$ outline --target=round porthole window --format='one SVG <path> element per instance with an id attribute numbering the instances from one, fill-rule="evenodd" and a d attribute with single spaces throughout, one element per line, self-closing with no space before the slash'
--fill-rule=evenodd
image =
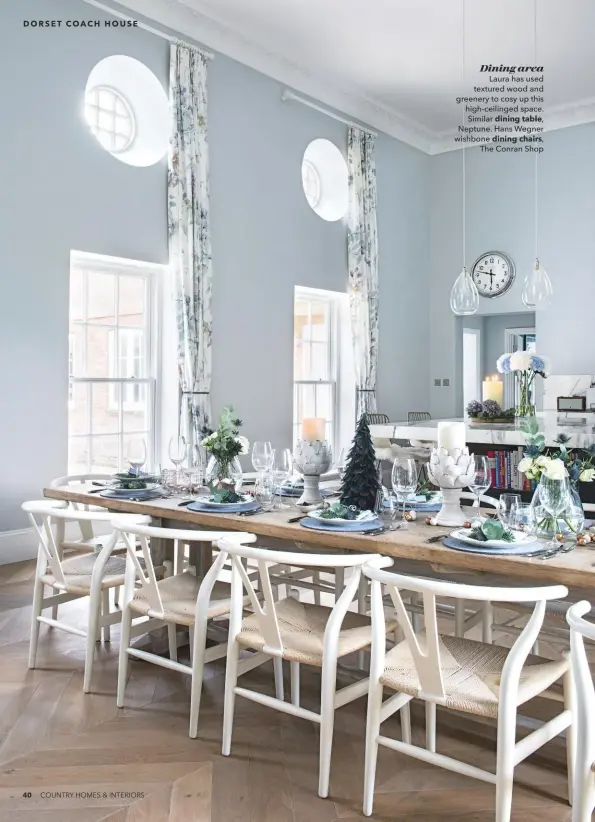
<path id="1" fill-rule="evenodd" d="M 105 149 L 113 153 L 118 153 L 129 148 L 134 140 L 135 130 L 134 114 L 128 101 L 115 89 L 105 86 L 96 86 L 87 90 L 85 97 L 85 115 L 91 131 Z"/>
<path id="2" fill-rule="evenodd" d="M 167 95 L 162 85 L 150 69 L 138 60 L 124 55 L 111 55 L 95 65 L 88 78 L 85 91 L 84 115 L 90 130 L 102 147 L 120 161 L 134 166 L 150 166 L 159 161 L 167 152 L 169 140 L 169 107 Z"/>
<path id="3" fill-rule="evenodd" d="M 311 208 L 323 219 L 329 221 L 335 221 L 340 219 L 346 214 L 348 206 L 348 172 L 346 163 L 343 155 L 336 145 L 325 139 L 320 138 L 313 141 L 307 146 L 302 162 L 302 185 L 306 199 Z"/>

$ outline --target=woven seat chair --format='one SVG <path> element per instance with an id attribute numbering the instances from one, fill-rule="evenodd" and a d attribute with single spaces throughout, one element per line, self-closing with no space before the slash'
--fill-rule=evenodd
<path id="1" fill-rule="evenodd" d="M 206 647 L 207 621 L 226 616 L 230 609 L 230 584 L 217 580 L 226 557 L 221 552 L 201 579 L 188 569 L 158 581 L 154 571 L 149 539 L 171 540 L 175 543 L 212 542 L 224 536 L 230 541 L 254 542 L 256 536 L 244 533 L 197 530 L 185 530 L 133 524 L 118 516 L 113 519 L 114 529 L 127 545 L 126 565 L 117 693 L 117 706 L 123 708 L 130 656 L 191 676 L 189 737 L 197 737 L 204 664 L 226 656 L 226 642 Z M 134 637 L 153 631 L 167 625 L 169 642 L 169 658 L 134 647 L 130 642 Z M 190 664 L 183 664 L 177 660 L 176 625 L 190 627 Z"/>
<path id="2" fill-rule="evenodd" d="M 110 625 L 120 621 L 122 613 L 118 610 L 110 611 L 109 592 L 124 583 L 125 567 L 125 557 L 112 555 L 119 537 L 113 530 L 110 536 L 103 538 L 104 544 L 99 552 L 80 555 L 64 560 L 57 534 L 64 533 L 64 525 L 70 522 L 83 522 L 90 525 L 109 523 L 112 515 L 105 511 L 78 511 L 68 507 L 63 501 L 45 500 L 23 502 L 22 508 L 28 515 L 39 539 L 39 546 L 34 586 L 29 658 L 29 668 L 35 668 L 40 626 L 44 624 L 87 639 L 83 691 L 87 694 L 90 689 L 96 641 L 102 630 L 104 641 L 110 641 Z M 54 617 L 47 617 L 41 613 L 50 606 L 54 615 L 59 604 L 89 596 L 89 612 L 86 631 Z M 151 521 L 149 516 L 124 515 L 123 519 L 128 523 L 138 522 L 145 523 Z M 45 585 L 57 592 L 44 597 Z"/>
<path id="3" fill-rule="evenodd" d="M 591 604 L 584 600 L 575 604 L 568 610 L 567 619 L 570 628 L 571 662 L 576 691 L 576 702 L 574 716 L 574 724 L 577 749 L 575 775 L 573 790 L 573 807 L 572 822 L 591 822 L 592 813 L 595 808 L 595 693 L 592 676 L 584 644 L 585 637 L 595 642 L 595 624 L 584 619 L 591 609 Z"/>
<path id="4" fill-rule="evenodd" d="M 369 817 L 372 813 L 376 764 L 379 744 L 401 753 L 496 785 L 496 822 L 510 822 L 514 767 L 540 747 L 567 729 L 567 755 L 570 798 L 572 787 L 574 747 L 571 729 L 573 686 L 568 659 L 550 660 L 529 654 L 542 626 L 546 601 L 563 598 L 567 590 L 562 586 L 527 588 L 496 588 L 411 577 L 382 570 L 378 562 L 365 564 L 364 572 L 372 583 L 372 616 L 373 638 L 369 685 L 365 761 L 364 814 Z M 461 598 L 476 601 L 535 602 L 531 618 L 511 649 L 459 637 L 438 634 L 436 603 L 438 597 Z M 438 704 L 458 711 L 497 720 L 498 730 L 495 774 L 436 752 L 436 708 Z M 516 743 L 517 708 L 536 696 L 549 697 L 549 687 L 562 677 L 564 682 L 565 710 Z M 426 708 L 426 748 L 412 744 L 409 705 L 413 698 L 424 699 Z M 383 586 L 388 593 L 406 639 L 387 652 Z M 425 631 L 414 631 L 400 593 L 405 590 L 417 592 L 423 596 Z M 397 711 L 401 711 L 402 742 L 380 734 L 380 725 Z M 388 700 L 382 701 L 385 686 L 395 692 Z M 392 560 L 382 560 L 388 566 Z"/>
<path id="5" fill-rule="evenodd" d="M 232 595 L 225 688 L 222 754 L 228 756 L 231 750 L 235 697 L 239 696 L 286 713 L 320 724 L 319 781 L 319 796 L 328 797 L 332 742 L 335 710 L 366 693 L 366 680 L 336 690 L 337 659 L 368 647 L 371 640 L 371 622 L 368 616 L 348 610 L 358 591 L 363 563 L 371 558 L 369 554 L 342 553 L 280 552 L 234 543 L 222 538 L 218 543 L 220 550 L 232 558 Z M 330 570 L 351 568 L 351 573 L 341 594 L 333 608 L 297 601 L 290 597 L 277 602 L 273 599 L 269 569 L 277 563 Z M 275 698 L 237 685 L 238 676 L 266 662 L 272 658 L 280 668 L 283 659 L 290 661 L 291 702 L 285 702 L 283 690 Z M 321 706 L 319 713 L 300 706 L 300 663 L 321 668 Z M 262 596 L 262 604 L 243 564 L 247 560 L 257 563 L 259 592 Z M 243 619 L 244 591 L 248 594 L 253 613 Z M 254 651 L 249 657 L 240 660 L 240 652 L 242 648 Z M 396 629 L 396 621 L 388 625 L 387 630 Z"/>

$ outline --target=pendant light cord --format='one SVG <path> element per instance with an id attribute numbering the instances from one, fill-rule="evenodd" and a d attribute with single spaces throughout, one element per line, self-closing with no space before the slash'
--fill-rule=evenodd
<path id="1" fill-rule="evenodd" d="M 463 143 L 462 154 L 462 246 L 463 268 L 465 268 L 466 262 L 466 149 Z M 465 89 L 465 46 L 466 42 L 465 37 L 465 0 L 462 0 L 462 92 L 464 95 Z"/>
<path id="2" fill-rule="evenodd" d="M 538 152 L 535 152 L 534 169 L 534 215 L 535 223 L 534 227 L 535 235 L 534 239 L 535 245 L 535 259 L 538 260 L 538 244 L 539 222 L 538 197 L 539 184 L 538 173 Z M 534 0 L 533 7 L 533 24 L 534 46 L 534 65 L 537 65 L 537 0 Z"/>

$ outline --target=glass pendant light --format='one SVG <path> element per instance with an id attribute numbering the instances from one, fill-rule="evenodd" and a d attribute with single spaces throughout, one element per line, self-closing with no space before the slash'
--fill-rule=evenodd
<path id="1" fill-rule="evenodd" d="M 535 224 L 534 228 L 535 238 L 535 260 L 532 271 L 528 272 L 525 278 L 522 294 L 522 302 L 528 308 L 538 310 L 547 306 L 553 294 L 553 289 L 551 281 L 547 273 L 540 263 L 538 256 L 539 219 L 538 194 L 538 153 L 535 153 L 534 172 L 534 204 Z M 537 48 L 537 2 L 534 0 L 534 61 L 537 65 L 537 58 L 536 54 Z"/>
<path id="2" fill-rule="evenodd" d="M 455 315 L 470 315 L 476 313 L 479 307 L 479 295 L 476 286 L 465 265 L 466 253 L 466 150 L 463 146 L 462 151 L 462 255 L 463 267 L 452 288 L 450 296 L 450 308 Z M 462 80 L 464 86 L 465 78 L 465 0 L 462 0 Z"/>

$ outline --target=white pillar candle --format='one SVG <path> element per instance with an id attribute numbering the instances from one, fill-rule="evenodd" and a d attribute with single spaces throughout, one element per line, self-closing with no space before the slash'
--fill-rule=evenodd
<path id="1" fill-rule="evenodd" d="M 483 381 L 482 388 L 482 401 L 490 400 L 494 400 L 500 405 L 502 405 L 503 397 L 503 384 L 497 377 L 492 377 Z"/>
<path id="2" fill-rule="evenodd" d="M 309 418 L 302 421 L 302 439 L 306 441 L 311 442 L 318 440 L 325 441 L 326 421 L 324 418 Z"/>
<path id="3" fill-rule="evenodd" d="M 437 428 L 438 438 L 438 447 L 443 448 L 450 452 L 456 449 L 462 450 L 465 446 L 466 442 L 466 428 L 465 423 L 461 422 L 440 421 Z"/>

